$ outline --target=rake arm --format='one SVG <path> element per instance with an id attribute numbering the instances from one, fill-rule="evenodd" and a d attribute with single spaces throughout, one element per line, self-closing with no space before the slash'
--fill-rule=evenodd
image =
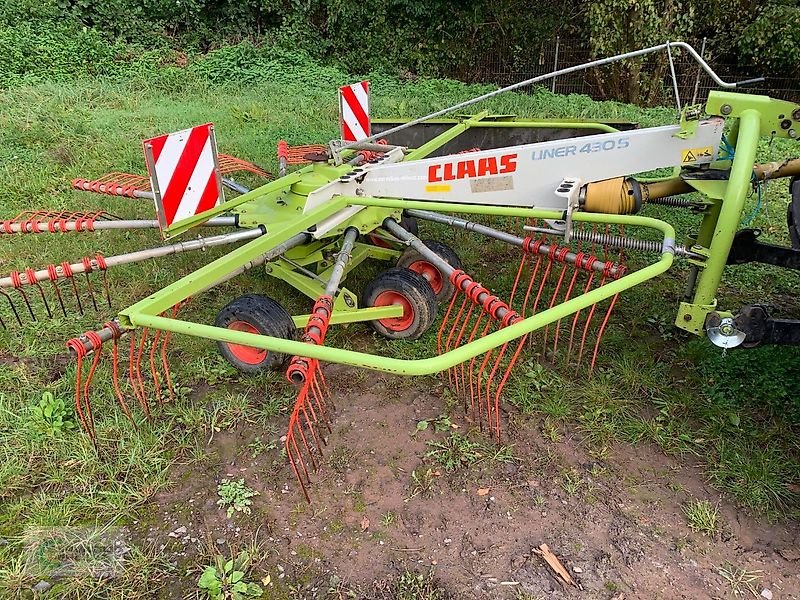
<path id="1" fill-rule="evenodd" d="M 310 502 L 307 486 L 310 482 L 309 469 L 306 463 L 310 463 L 312 470 L 318 470 L 318 459 L 322 459 L 322 447 L 325 443 L 325 438 L 317 433 L 317 425 L 322 422 L 330 433 L 329 396 L 318 360 L 300 356 L 293 356 L 286 374 L 288 381 L 300 385 L 298 396 L 291 414 L 286 435 L 285 448 L 292 470 L 301 486 L 305 499 Z M 324 292 L 316 301 L 305 329 L 302 341 L 314 345 L 323 345 L 333 310 L 333 298 L 339 287 L 359 233 L 357 229 L 351 227 L 345 231 L 341 248 L 337 256 Z"/>
<path id="2" fill-rule="evenodd" d="M 36 321 L 36 316 L 25 289 L 35 287 L 48 315 L 52 319 L 52 312 L 41 283 L 50 282 L 64 316 L 68 313 L 59 283 L 68 279 L 72 290 L 78 312 L 83 314 L 84 310 L 75 278 L 82 274 L 85 279 L 86 289 L 95 310 L 99 309 L 89 274 L 100 271 L 103 277 L 103 288 L 107 305 L 111 307 L 111 301 L 106 273 L 109 268 L 177 254 L 189 251 L 202 250 L 213 247 L 255 239 L 265 233 L 265 228 L 258 227 L 226 234 L 197 239 L 108 257 L 98 254 L 92 257 L 84 257 L 78 262 L 70 263 L 65 261 L 58 265 L 52 264 L 43 269 L 36 270 L 29 268 L 19 271 L 12 271 L 8 276 L 0 277 L 0 290 L 10 304 L 17 320 L 21 324 L 18 312 L 14 305 L 12 295 L 2 290 L 13 289 L 21 296 L 32 319 Z"/>

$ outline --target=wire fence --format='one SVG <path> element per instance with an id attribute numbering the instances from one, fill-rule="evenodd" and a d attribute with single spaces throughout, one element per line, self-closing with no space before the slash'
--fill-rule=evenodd
<path id="1" fill-rule="evenodd" d="M 561 76 L 540 84 L 557 93 L 566 94 L 585 94 L 597 99 L 619 100 L 649 106 L 675 104 L 675 90 L 667 53 L 663 52 L 647 57 L 638 65 L 632 61 L 592 69 Z M 501 51 L 485 55 L 483 60 L 475 61 L 471 65 L 453 70 L 448 76 L 467 82 L 506 85 L 568 67 L 586 63 L 596 58 L 583 40 L 555 38 L 534 49 Z M 795 75 L 774 76 L 753 65 L 735 65 L 709 58 L 705 52 L 705 57 L 719 76 L 725 81 L 740 81 L 765 76 L 765 82 L 737 90 L 800 102 L 800 83 Z M 711 90 L 718 89 L 710 78 L 688 54 L 676 51 L 672 54 L 681 105 L 704 101 Z M 711 45 L 704 39 L 690 42 L 700 52 Z"/>

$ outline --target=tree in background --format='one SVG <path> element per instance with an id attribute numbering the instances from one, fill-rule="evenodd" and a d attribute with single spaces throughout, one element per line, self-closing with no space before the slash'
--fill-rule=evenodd
<path id="1" fill-rule="evenodd" d="M 591 51 L 594 57 L 609 56 L 663 43 L 668 39 L 679 40 L 689 37 L 695 25 L 695 11 L 693 1 L 665 0 L 594 0 L 588 4 L 586 19 Z M 660 97 L 665 74 L 668 68 L 668 58 L 662 53 L 645 57 L 626 60 L 595 71 L 596 82 L 603 97 L 614 98 L 628 102 L 650 105 Z"/>

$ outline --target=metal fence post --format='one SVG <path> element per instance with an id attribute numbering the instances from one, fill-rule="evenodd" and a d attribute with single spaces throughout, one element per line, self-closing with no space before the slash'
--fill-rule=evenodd
<path id="1" fill-rule="evenodd" d="M 556 71 L 558 70 L 559 46 L 560 46 L 560 36 L 556 36 L 555 46 L 554 61 L 553 70 Z M 552 93 L 555 93 L 556 89 L 556 77 L 553 77 L 552 81 L 551 88 Z"/>
<path id="2" fill-rule="evenodd" d="M 697 73 L 691 105 L 696 104 L 697 98 L 699 92 L 699 88 L 702 71 L 698 64 Z M 700 53 L 701 58 L 705 59 L 705 53 L 707 38 L 703 37 Z"/>

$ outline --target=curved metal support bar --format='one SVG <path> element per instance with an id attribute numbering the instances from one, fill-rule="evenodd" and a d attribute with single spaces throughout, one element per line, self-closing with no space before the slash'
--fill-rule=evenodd
<path id="1" fill-rule="evenodd" d="M 740 82 L 726 82 L 719 77 L 702 57 L 690 44 L 683 42 L 667 42 L 663 44 L 625 53 L 554 71 L 525 80 L 487 93 L 437 111 L 373 135 L 360 141 L 340 146 L 339 150 L 349 149 L 359 144 L 363 144 L 384 137 L 429 120 L 466 107 L 501 94 L 557 77 L 609 64 L 623 60 L 634 58 L 660 51 L 665 51 L 669 52 L 671 48 L 680 48 L 686 50 L 689 54 L 711 78 L 716 85 L 725 88 L 735 88 L 763 81 L 763 77 Z"/>
<path id="2" fill-rule="evenodd" d="M 312 345 L 297 341 L 230 330 L 209 325 L 187 322 L 151 314 L 133 307 L 123 312 L 130 326 L 149 327 L 213 340 L 250 346 L 291 355 L 300 355 L 319 360 L 407 375 L 422 375 L 435 373 L 449 368 L 590 306 L 666 272 L 673 265 L 674 255 L 666 250 L 658 261 L 587 293 L 555 306 L 439 356 L 413 360 L 389 358 L 344 349 Z M 545 218 L 560 218 L 561 212 L 513 207 L 484 207 L 473 205 L 460 205 L 375 198 L 350 198 L 338 197 L 326 210 L 333 210 L 345 205 L 365 205 L 389 208 L 416 208 L 446 212 L 462 212 Z M 659 220 L 642 216 L 577 213 L 573 219 L 581 221 L 648 227 L 661 232 L 665 242 L 676 237 L 671 225 Z M 243 248 L 234 252 L 247 256 L 247 250 Z M 172 285 L 187 287 L 187 282 L 178 282 Z"/>

